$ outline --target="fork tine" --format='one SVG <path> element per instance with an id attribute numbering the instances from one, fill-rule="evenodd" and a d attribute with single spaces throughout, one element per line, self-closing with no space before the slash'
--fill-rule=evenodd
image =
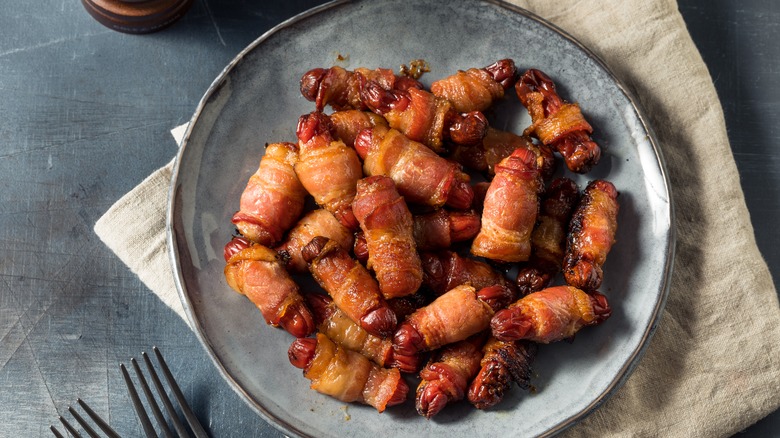
<path id="1" fill-rule="evenodd" d="M 91 428 L 77 412 L 72 406 L 68 406 L 68 410 L 77 422 L 81 425 L 84 430 L 90 437 L 95 438 L 100 438 L 95 431 Z"/>
<path id="2" fill-rule="evenodd" d="M 116 432 L 97 414 L 89 406 L 86 402 L 79 398 L 77 402 L 88 415 L 106 435 L 110 438 L 121 438 L 121 436 Z"/>
<path id="3" fill-rule="evenodd" d="M 143 374 L 142 373 L 137 361 L 132 357 L 131 362 L 135 371 L 140 384 L 149 404 L 151 410 L 158 424 L 161 428 L 164 436 L 169 438 L 173 438 L 163 415 L 156 400 L 153 395 Z M 175 411 L 171 417 L 175 418 Z"/>
<path id="4" fill-rule="evenodd" d="M 149 374 L 163 405 L 168 413 L 179 436 L 184 437 L 189 436 L 184 426 L 181 422 L 158 376 L 148 355 L 144 352 L 142 352 L 142 356 L 146 365 Z"/>
<path id="5" fill-rule="evenodd" d="M 134 407 L 138 417 L 142 424 L 144 431 L 148 437 L 153 438 L 151 437 L 157 438 L 157 435 L 153 428 L 149 418 L 146 413 L 126 368 L 125 365 L 120 363 L 120 369 L 121 371 Z"/>
<path id="6" fill-rule="evenodd" d="M 56 438 L 66 438 L 52 425 L 50 425 L 50 429 Z"/>
<path id="7" fill-rule="evenodd" d="M 59 415 L 59 419 L 61 423 L 62 423 L 66 430 L 76 438 L 81 438 L 81 435 L 66 421 L 64 417 L 60 416 Z"/>
<path id="8" fill-rule="evenodd" d="M 197 438 L 208 438 L 208 435 L 187 403 L 181 391 L 169 369 L 161 353 L 155 345 L 152 349 L 153 349 L 164 375 L 175 396 L 190 427 Z"/>

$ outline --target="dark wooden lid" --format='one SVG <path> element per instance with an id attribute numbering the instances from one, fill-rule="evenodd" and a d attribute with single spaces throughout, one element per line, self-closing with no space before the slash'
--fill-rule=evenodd
<path id="1" fill-rule="evenodd" d="M 182 17 L 192 4 L 194 0 L 82 0 L 85 9 L 98 21 L 107 27 L 120 32 L 135 34 L 151 33 L 163 29 Z"/>

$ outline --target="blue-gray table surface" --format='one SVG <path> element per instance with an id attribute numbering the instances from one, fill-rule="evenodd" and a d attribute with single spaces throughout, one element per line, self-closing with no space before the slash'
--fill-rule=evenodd
<path id="1" fill-rule="evenodd" d="M 248 2 L 236 0 L 199 0 L 181 21 L 165 31 L 140 37 L 116 33 L 95 22 L 77 1 L 44 1 L 24 2 L 3 1 L 0 17 L 0 339 L 0 436 L 44 436 L 77 397 L 84 398 L 122 434 L 141 436 L 141 428 L 131 408 L 117 365 L 156 345 L 162 349 L 193 408 L 214 436 L 282 436 L 260 418 L 223 381 L 192 332 L 103 245 L 91 230 L 95 221 L 119 198 L 172 158 L 177 150 L 168 130 L 188 120 L 208 85 L 240 50 L 274 25 L 323 1 Z M 776 279 L 780 277 L 780 170 L 780 44 L 780 3 L 772 1 L 679 0 L 679 7 L 711 73 L 724 109 L 728 132 L 759 247 Z M 780 435 L 780 412 L 776 412 L 741 434 L 746 437 Z"/>

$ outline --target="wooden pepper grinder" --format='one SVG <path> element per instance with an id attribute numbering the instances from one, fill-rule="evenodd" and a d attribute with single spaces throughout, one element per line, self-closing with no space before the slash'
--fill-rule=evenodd
<path id="1" fill-rule="evenodd" d="M 133 34 L 141 34 L 154 32 L 163 29 L 182 17 L 192 4 L 194 0 L 82 0 L 82 3 L 89 14 L 102 24 L 111 29 L 121 32 Z"/>

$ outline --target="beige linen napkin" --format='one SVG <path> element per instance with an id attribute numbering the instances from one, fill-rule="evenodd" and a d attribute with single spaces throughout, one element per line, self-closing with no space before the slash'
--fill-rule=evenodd
<path id="1" fill-rule="evenodd" d="M 625 385 L 589 417 L 564 433 L 570 436 L 728 436 L 745 428 L 780 407 L 780 309 L 771 276 L 757 248 L 726 133 L 722 110 L 708 71 L 690 37 L 674 0 L 632 0 L 619 2 L 526 0 L 513 2 L 558 25 L 596 53 L 637 98 L 657 136 L 667 162 L 676 212 L 677 244 L 671 292 L 658 329 L 640 363 Z M 95 224 L 96 234 L 167 304 L 183 317 L 168 258 L 164 230 L 166 202 L 172 164 L 158 170 L 120 200 Z"/>

